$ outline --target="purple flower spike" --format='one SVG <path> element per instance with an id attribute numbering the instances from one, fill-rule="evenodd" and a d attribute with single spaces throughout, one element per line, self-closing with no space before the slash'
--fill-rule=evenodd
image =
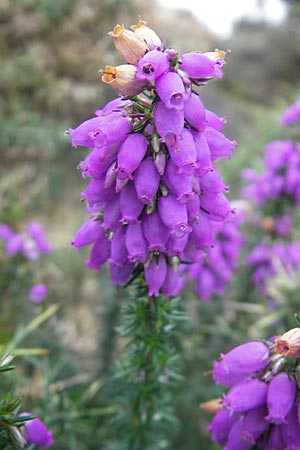
<path id="1" fill-rule="evenodd" d="M 91 244 L 98 240 L 101 236 L 103 232 L 103 230 L 101 227 L 101 223 L 93 218 L 91 218 L 87 221 L 81 226 L 72 242 L 72 245 L 77 248 L 80 249 L 80 248 Z"/>
<path id="2" fill-rule="evenodd" d="M 146 80 L 150 82 L 154 82 L 158 77 L 168 71 L 169 67 L 169 61 L 167 55 L 157 50 L 153 50 L 148 52 L 138 61 L 136 78 L 139 80 Z"/>
<path id="3" fill-rule="evenodd" d="M 226 354 L 222 356 L 221 362 L 214 362 L 214 368 L 213 377 L 216 382 L 227 386 L 231 386 L 254 372 L 264 369 L 270 362 L 269 349 L 262 341 L 252 341 L 238 346 L 234 348 Z"/>
<path id="4" fill-rule="evenodd" d="M 224 448 L 224 450 L 248 450 L 252 447 L 252 443 L 243 436 L 242 433 L 243 417 L 239 417 L 236 421 L 231 428 L 228 437 L 227 444 Z"/>
<path id="5" fill-rule="evenodd" d="M 262 405 L 257 408 L 252 409 L 245 414 L 241 429 L 242 437 L 254 444 L 257 440 L 267 428 L 269 424 L 265 417 L 267 413 L 267 409 L 265 405 Z"/>
<path id="6" fill-rule="evenodd" d="M 231 414 L 229 410 L 225 408 L 223 408 L 217 412 L 207 430 L 212 433 L 212 441 L 221 445 L 225 444 L 228 438 L 230 430 L 237 419 L 237 417 L 233 414 Z"/>
<path id="7" fill-rule="evenodd" d="M 147 244 L 144 237 L 142 228 L 142 224 L 139 222 L 128 224 L 126 231 L 125 238 L 125 242 L 128 253 L 128 259 L 131 261 L 138 261 L 142 263 L 146 263 L 147 253 Z"/>
<path id="8" fill-rule="evenodd" d="M 143 160 L 135 174 L 135 186 L 138 198 L 142 203 L 146 204 L 150 204 L 153 200 L 158 190 L 160 181 L 160 177 L 155 165 L 154 161 L 152 157 L 148 157 Z"/>
<path id="9" fill-rule="evenodd" d="M 128 178 L 132 179 L 132 174 L 139 166 L 146 153 L 148 144 L 146 138 L 141 134 L 136 133 L 130 135 L 125 139 L 120 148 L 118 156 L 118 166 L 116 170 L 117 174 L 120 179 Z"/>
<path id="10" fill-rule="evenodd" d="M 29 300 L 33 303 L 39 304 L 43 302 L 48 293 L 48 289 L 46 285 L 41 283 L 40 283 L 32 286 L 29 292 L 28 297 L 29 295 Z"/>
<path id="11" fill-rule="evenodd" d="M 236 148 L 237 144 L 236 141 L 230 141 L 225 135 L 213 128 L 208 127 L 204 132 L 206 138 L 211 152 L 212 161 L 216 161 L 222 158 L 231 158 L 233 149 Z"/>
<path id="12" fill-rule="evenodd" d="M 157 250 L 162 252 L 166 250 L 166 245 L 169 235 L 169 230 L 165 226 L 162 221 L 157 211 L 156 211 L 149 215 L 145 214 L 142 220 L 142 225 L 144 236 L 148 244 L 148 248 L 150 251 Z"/>
<path id="13" fill-rule="evenodd" d="M 93 270 L 99 270 L 102 266 L 108 259 L 110 255 L 111 245 L 107 237 L 103 231 L 101 235 L 94 244 L 91 250 L 89 259 L 85 261 L 87 266 Z"/>
<path id="14" fill-rule="evenodd" d="M 184 107 L 185 119 L 195 128 L 199 131 L 203 131 L 206 127 L 206 114 L 205 107 L 203 103 L 198 94 L 192 92 L 190 97 L 185 103 Z"/>
<path id="15" fill-rule="evenodd" d="M 281 425 L 282 433 L 283 438 L 285 442 L 285 448 L 289 450 L 300 450 L 300 429 L 299 422 L 296 405 L 294 405 L 286 418 L 286 422 Z"/>
<path id="16" fill-rule="evenodd" d="M 157 131 L 161 138 L 163 142 L 165 142 L 169 145 L 175 145 L 177 141 L 178 136 L 180 136 L 182 132 L 184 125 L 184 112 L 176 109 L 169 109 L 165 106 L 163 102 L 159 101 L 155 106 L 154 111 L 154 120 Z"/>
<path id="17" fill-rule="evenodd" d="M 183 82 L 181 78 L 177 73 L 173 72 L 167 72 L 156 79 L 156 89 L 159 96 L 162 101 L 168 109 L 175 109 L 182 110 L 184 107 L 184 103 L 186 99 L 187 94 L 185 90 Z"/>
<path id="18" fill-rule="evenodd" d="M 192 134 L 187 130 L 183 130 L 180 138 L 179 138 L 174 146 L 168 145 L 168 149 L 173 162 L 176 166 L 180 168 L 179 173 L 182 172 L 188 175 L 192 175 L 195 171 L 197 155 L 197 152 L 194 140 Z"/>
<path id="19" fill-rule="evenodd" d="M 125 283 L 128 279 L 132 273 L 134 269 L 134 263 L 129 261 L 126 261 L 125 263 L 120 266 L 112 263 L 110 264 L 110 268 L 111 276 L 113 283 L 117 285 L 121 285 Z"/>
<path id="20" fill-rule="evenodd" d="M 266 418 L 270 421 L 276 424 L 280 424 L 285 422 L 285 418 L 291 409 L 293 405 L 295 400 L 296 390 L 296 383 L 294 378 L 290 378 L 287 373 L 279 373 L 273 377 L 269 385 L 267 399 L 267 404 L 269 413 Z"/>
<path id="21" fill-rule="evenodd" d="M 165 197 L 161 197 L 158 202 L 158 208 L 161 219 L 165 226 L 169 229 L 172 234 L 179 238 L 190 232 L 191 228 L 188 224 L 188 219 L 187 210 L 185 205 L 180 203 L 173 194 L 170 194 Z"/>
<path id="22" fill-rule="evenodd" d="M 231 411 L 235 413 L 243 413 L 257 407 L 262 405 L 266 402 L 268 386 L 266 383 L 258 379 L 244 379 L 232 387 L 228 393 L 223 397 L 223 405 Z"/>
<path id="23" fill-rule="evenodd" d="M 215 76 L 215 62 L 210 59 L 206 56 L 198 52 L 192 52 L 181 55 L 180 60 L 180 66 L 181 70 L 185 71 L 192 79 L 203 79 L 210 78 Z"/>
<path id="24" fill-rule="evenodd" d="M 166 258 L 162 255 L 157 256 L 159 257 L 154 256 L 150 264 L 144 269 L 145 277 L 147 283 L 149 288 L 148 292 L 149 296 L 158 296 L 160 289 L 164 282 L 166 276 L 167 268 Z"/>
<path id="25" fill-rule="evenodd" d="M 129 181 L 120 192 L 120 208 L 122 215 L 121 221 L 124 223 L 136 222 L 141 213 L 144 206 L 142 202 L 138 199 L 134 183 Z"/>
<path id="26" fill-rule="evenodd" d="M 44 449 L 46 447 L 51 446 L 54 444 L 52 432 L 48 430 L 40 418 L 35 418 L 35 419 L 24 422 L 25 432 L 25 438 L 28 444 L 34 444 L 38 446 L 40 450 Z M 22 413 L 21 416 L 29 416 L 32 414 L 26 413 Z"/>

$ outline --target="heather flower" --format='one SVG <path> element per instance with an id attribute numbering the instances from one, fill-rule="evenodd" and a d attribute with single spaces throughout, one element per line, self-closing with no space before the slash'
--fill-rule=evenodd
<path id="1" fill-rule="evenodd" d="M 299 354 L 295 353 L 287 356 L 294 359 L 293 364 L 285 364 L 285 357 L 281 353 L 282 346 L 277 343 L 283 336 L 298 343 L 299 329 L 291 329 L 275 340 L 249 342 L 234 348 L 224 356 L 220 362 L 214 362 L 213 376 L 216 381 L 231 387 L 222 399 L 222 408 L 217 411 L 208 429 L 212 434 L 212 440 L 222 445 L 224 449 L 245 449 L 255 448 L 263 450 L 275 450 L 292 449 L 296 450 L 300 448 L 299 393 L 298 376 Z"/>
<path id="2" fill-rule="evenodd" d="M 53 435 L 51 431 L 49 431 L 41 419 L 35 418 L 36 419 L 29 420 L 24 422 L 24 426 L 25 430 L 24 432 L 25 438 L 28 444 L 33 444 L 38 446 L 41 450 L 54 444 Z M 31 414 L 28 413 L 22 413 L 21 416 L 27 416 Z"/>
<path id="3" fill-rule="evenodd" d="M 46 285 L 41 283 L 40 283 L 32 286 L 28 294 L 30 302 L 38 304 L 43 302 L 48 293 L 48 289 Z"/>
<path id="4" fill-rule="evenodd" d="M 203 256 L 203 252 L 214 243 L 214 223 L 224 224 L 232 210 L 224 194 L 229 190 L 213 165 L 214 160 L 230 156 L 237 143 L 228 139 L 222 132 L 225 118 L 221 118 L 206 109 L 199 94 L 193 90 L 193 84 L 201 84 L 209 78 L 219 77 L 224 61 L 224 53 L 217 51 L 190 57 L 184 54 L 182 59 L 174 49 L 166 49 L 159 37 L 142 20 L 128 30 L 122 25 L 116 25 L 110 34 L 116 46 L 128 64 L 117 66 L 106 66 L 102 79 L 116 89 L 122 97 L 109 102 L 104 108 L 96 111 L 94 116 L 75 128 L 68 130 L 74 147 L 79 145 L 90 148 L 90 153 L 79 165 L 84 179 L 88 178 L 89 182 L 82 195 L 82 199 L 87 202 L 87 211 L 91 216 L 81 227 L 72 242 L 74 247 L 91 246 L 91 251 L 86 263 L 91 269 L 99 269 L 107 261 L 110 265 L 112 279 L 115 284 L 122 284 L 140 274 L 144 276 L 149 288 L 149 295 L 157 295 L 161 292 L 168 296 L 177 294 L 184 285 L 186 274 L 182 262 L 197 263 Z M 224 279 L 230 278 L 227 272 Z"/>
<path id="5" fill-rule="evenodd" d="M 300 100 L 297 100 L 284 111 L 280 119 L 280 121 L 281 125 L 286 126 L 290 125 L 296 121 L 300 121 Z"/>

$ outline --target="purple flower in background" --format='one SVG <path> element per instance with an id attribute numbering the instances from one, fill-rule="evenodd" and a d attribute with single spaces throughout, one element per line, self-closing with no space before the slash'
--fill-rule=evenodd
<path id="1" fill-rule="evenodd" d="M 280 121 L 281 125 L 286 126 L 290 125 L 296 121 L 300 121 L 300 100 L 297 100 L 284 111 L 281 117 Z"/>
<path id="2" fill-rule="evenodd" d="M 41 283 L 33 285 L 31 288 L 30 288 L 28 296 L 30 301 L 37 304 L 42 303 L 48 293 L 48 289 L 46 285 Z"/>
<path id="3" fill-rule="evenodd" d="M 98 269 L 107 261 L 110 265 L 112 279 L 115 284 L 123 284 L 131 277 L 142 273 L 149 288 L 149 295 L 176 295 L 185 284 L 186 272 L 180 263 L 186 261 L 196 265 L 203 256 L 203 252 L 214 243 L 214 230 L 228 220 L 232 209 L 225 195 L 228 189 L 213 164 L 217 159 L 230 157 L 237 143 L 229 139 L 223 134 L 224 119 L 206 109 L 201 97 L 194 89 L 194 85 L 202 85 L 212 78 L 222 76 L 225 53 L 221 51 L 180 55 L 173 49 L 166 49 L 159 37 L 142 20 L 127 31 L 123 25 L 116 25 L 110 35 L 114 40 L 115 45 L 128 63 L 117 67 L 107 66 L 101 79 L 115 88 L 122 97 L 110 102 L 101 110 L 95 111 L 96 115 L 69 131 L 74 148 L 79 145 L 90 148 L 90 153 L 79 165 L 84 179 L 90 180 L 81 197 L 88 202 L 87 210 L 92 216 L 80 228 L 72 242 L 76 248 L 92 245 L 90 256 L 86 262 L 91 269 Z M 232 231 L 231 247 L 224 245 L 224 252 L 219 251 L 215 259 L 221 258 L 219 266 L 220 273 L 219 292 L 230 279 L 237 250 Z M 177 263 L 174 271 L 174 259 Z"/>
<path id="4" fill-rule="evenodd" d="M 25 430 L 24 434 L 28 444 L 32 444 L 37 445 L 40 450 L 44 449 L 44 448 L 52 446 L 54 444 L 53 435 L 51 431 L 49 431 L 41 419 L 35 418 L 36 419 L 29 420 L 24 422 L 24 426 Z M 22 413 L 20 416 L 22 417 L 31 416 L 31 414 L 27 413 Z"/>

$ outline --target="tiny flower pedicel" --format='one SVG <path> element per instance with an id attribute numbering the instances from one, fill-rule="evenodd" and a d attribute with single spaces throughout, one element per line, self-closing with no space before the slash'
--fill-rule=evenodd
<path id="1" fill-rule="evenodd" d="M 232 211 L 225 194 L 227 189 L 213 163 L 221 158 L 230 158 L 236 142 L 228 139 L 222 132 L 225 120 L 206 109 L 194 86 L 203 85 L 214 77 L 221 78 L 225 53 L 218 50 L 206 53 L 193 52 L 181 55 L 174 50 L 166 47 L 154 31 L 141 20 L 129 30 L 118 24 L 109 34 L 127 63 L 116 67 L 107 65 L 101 72 L 103 82 L 113 87 L 120 96 L 106 105 L 103 109 L 74 129 L 69 129 L 73 147 L 84 146 L 93 150 L 79 165 L 83 178 L 90 178 L 89 184 L 82 195 L 87 204 L 87 211 L 91 216 L 77 233 L 72 243 L 78 249 L 84 246 L 93 245 L 87 264 L 91 269 L 99 269 L 105 262 L 109 262 L 113 283 L 122 285 L 142 273 L 149 288 L 149 295 L 175 295 L 183 287 L 181 263 L 195 264 L 202 259 L 204 251 L 214 243 L 212 224 L 226 221 Z"/>

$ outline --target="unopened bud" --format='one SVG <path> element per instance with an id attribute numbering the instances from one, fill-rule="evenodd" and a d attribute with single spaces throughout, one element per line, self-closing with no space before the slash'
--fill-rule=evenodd
<path id="1" fill-rule="evenodd" d="M 138 61 L 145 53 L 149 49 L 145 42 L 135 33 L 132 31 L 125 29 L 123 25 L 117 24 L 112 31 L 108 33 L 111 37 L 113 37 L 116 49 L 120 52 L 127 62 L 133 64 L 137 64 Z"/>
<path id="2" fill-rule="evenodd" d="M 115 67 L 111 66 L 106 66 L 105 71 L 98 71 L 103 74 L 102 76 L 102 82 L 109 84 L 113 87 L 122 95 L 127 96 L 131 96 L 136 95 L 142 92 L 145 87 L 147 83 L 144 81 L 136 80 L 135 76 L 137 71 L 136 66 L 126 64 Z"/>

